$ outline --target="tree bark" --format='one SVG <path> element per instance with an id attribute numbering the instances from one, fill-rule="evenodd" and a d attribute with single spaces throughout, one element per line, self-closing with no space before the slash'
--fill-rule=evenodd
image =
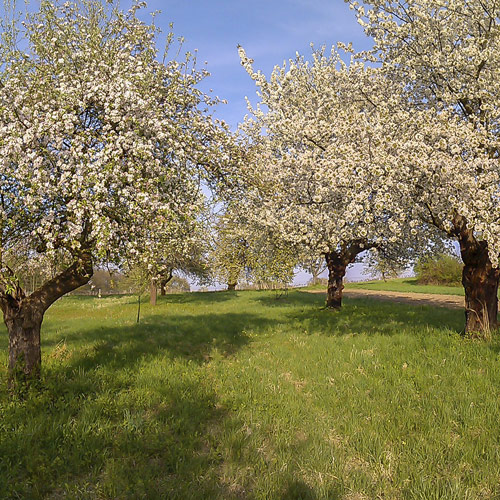
<path id="1" fill-rule="evenodd" d="M 344 286 L 343 284 L 343 280 L 345 276 L 348 263 L 343 255 L 336 252 L 330 252 L 325 255 L 328 271 L 328 283 L 326 305 L 327 308 L 336 309 L 340 309 L 342 305 L 342 298 Z"/>
<path id="2" fill-rule="evenodd" d="M 460 251 L 464 265 L 462 276 L 462 282 L 465 292 L 465 334 L 489 338 L 492 332 L 498 328 L 498 290 L 500 275 L 500 271 L 494 268 L 489 257 L 487 242 L 477 240 L 471 230 L 466 228 L 464 221 L 461 222 L 459 234 Z"/>
<path id="3" fill-rule="evenodd" d="M 344 288 L 343 282 L 348 265 L 354 262 L 358 254 L 373 247 L 373 245 L 361 240 L 357 240 L 348 245 L 343 245 L 339 251 L 333 251 L 325 254 L 325 258 L 328 270 L 328 283 L 326 305 L 327 308 L 339 310 L 342 305 L 343 290 Z"/>
<path id="4" fill-rule="evenodd" d="M 14 389 L 39 378 L 41 367 L 41 354 L 40 331 L 45 311 L 59 298 L 71 291 L 87 283 L 93 274 L 92 259 L 90 253 L 82 253 L 72 265 L 58 275 L 44 283 L 41 287 L 28 296 L 24 292 L 18 283 L 14 290 L 7 291 L 0 286 L 0 304 L 9 336 L 9 387 Z"/>
<path id="5" fill-rule="evenodd" d="M 228 283 L 228 285 L 227 290 L 230 291 L 235 291 L 236 285 L 236 283 Z"/>
<path id="6" fill-rule="evenodd" d="M 30 304 L 26 303 L 17 308 L 17 304 L 9 304 L 4 309 L 4 319 L 9 335 L 9 360 L 8 364 L 9 374 L 9 385 L 13 389 L 20 383 L 24 384 L 39 378 L 41 365 L 41 355 L 40 332 L 44 311 L 40 308 L 34 307 Z"/>
<path id="7" fill-rule="evenodd" d="M 154 280 L 151 280 L 150 287 L 150 304 L 153 306 L 155 306 L 157 301 L 157 289 L 156 284 Z"/>

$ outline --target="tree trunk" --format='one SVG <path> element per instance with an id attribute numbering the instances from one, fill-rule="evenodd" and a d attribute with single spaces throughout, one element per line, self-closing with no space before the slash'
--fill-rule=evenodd
<path id="1" fill-rule="evenodd" d="M 139 292 L 138 297 L 138 304 L 137 317 L 136 322 L 138 323 L 140 322 L 140 318 L 141 302 L 141 295 Z"/>
<path id="2" fill-rule="evenodd" d="M 318 273 L 314 271 L 312 273 L 312 277 L 311 284 L 314 285 L 318 284 L 319 280 L 319 273 Z"/>
<path id="3" fill-rule="evenodd" d="M 334 252 L 330 252 L 325 255 L 328 271 L 328 283 L 326 305 L 327 308 L 336 309 L 340 309 L 342 304 L 342 292 L 344 288 L 343 281 L 348 263 L 343 255 Z"/>
<path id="4" fill-rule="evenodd" d="M 157 289 L 156 284 L 154 280 L 151 280 L 150 287 L 150 304 L 153 306 L 155 306 L 157 301 Z"/>
<path id="5" fill-rule="evenodd" d="M 491 332 L 498 328 L 498 323 L 497 319 L 498 311 L 498 275 L 497 270 L 487 266 L 473 267 L 475 266 L 464 266 L 462 281 L 465 291 L 466 318 L 465 333 L 468 334 L 479 333 L 483 336 L 489 336 Z"/>
<path id="6" fill-rule="evenodd" d="M 492 267 L 489 257 L 487 243 L 483 241 L 477 241 L 471 230 L 463 229 L 459 238 L 461 254 L 464 265 L 462 276 L 462 282 L 465 292 L 465 315 L 466 319 L 465 334 L 470 335 L 477 335 L 488 339 L 492 332 L 498 328 L 498 291 L 500 271 Z"/>
<path id="7" fill-rule="evenodd" d="M 9 387 L 14 389 L 39 378 L 41 367 L 41 356 L 40 331 L 45 311 L 58 299 L 67 293 L 87 283 L 93 273 L 92 259 L 89 253 L 83 252 L 72 265 L 58 275 L 44 283 L 41 287 L 28 296 L 24 292 L 18 283 L 12 292 L 0 291 L 0 304 L 9 336 Z"/>
<path id="8" fill-rule="evenodd" d="M 235 291 L 236 285 L 236 283 L 228 283 L 228 285 L 227 290 L 230 291 Z"/>
<path id="9" fill-rule="evenodd" d="M 41 354 L 40 331 L 44 313 L 43 308 L 39 305 L 31 304 L 21 305 L 19 308 L 16 303 L 10 303 L 4 310 L 4 321 L 8 330 L 9 340 L 9 360 L 8 364 L 9 374 L 9 386 L 13 389 L 20 385 L 25 385 L 34 379 L 38 379 L 40 375 L 41 361 Z"/>
<path id="10" fill-rule="evenodd" d="M 355 262 L 357 256 L 364 251 L 374 247 L 374 245 L 364 240 L 356 240 L 347 245 L 341 246 L 340 250 L 326 253 L 325 258 L 329 274 L 328 281 L 326 307 L 337 310 L 341 308 L 342 304 L 342 293 L 344 288 L 343 281 L 348 265 Z"/>

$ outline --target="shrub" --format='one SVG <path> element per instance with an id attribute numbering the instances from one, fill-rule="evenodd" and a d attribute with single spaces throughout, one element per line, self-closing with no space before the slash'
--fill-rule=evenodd
<path id="1" fill-rule="evenodd" d="M 430 258 L 420 259 L 415 266 L 415 272 L 418 283 L 424 284 L 445 285 L 451 286 L 454 285 L 460 285 L 461 283 L 463 264 L 457 257 L 445 254 L 442 254 L 438 256 Z"/>

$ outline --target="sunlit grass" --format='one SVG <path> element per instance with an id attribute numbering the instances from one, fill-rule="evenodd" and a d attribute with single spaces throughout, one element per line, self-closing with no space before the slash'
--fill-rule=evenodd
<path id="1" fill-rule="evenodd" d="M 427 293 L 432 294 L 457 295 L 464 296 L 464 290 L 462 286 L 427 285 L 420 285 L 415 278 L 399 278 L 385 281 L 381 280 L 377 280 L 361 282 L 354 282 L 345 284 L 347 289 L 361 289 L 376 290 L 400 292 Z"/>
<path id="2" fill-rule="evenodd" d="M 43 327 L 43 390 L 23 399 L 9 398 L 5 386 L 7 337 L 2 326 L 1 344 L 0 435 L 0 498 L 157 499 L 457 499 L 499 498 L 500 442 L 500 342 L 496 339 L 489 344 L 465 340 L 457 333 L 463 325 L 462 311 L 349 299 L 340 313 L 322 309 L 323 296 L 296 291 L 278 300 L 272 292 L 204 293 L 167 296 L 155 307 L 143 306 L 143 321 L 137 326 L 135 298 L 63 298 L 49 312 Z"/>

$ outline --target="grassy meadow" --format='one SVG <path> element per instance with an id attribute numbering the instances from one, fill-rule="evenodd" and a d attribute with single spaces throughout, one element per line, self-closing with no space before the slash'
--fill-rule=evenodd
<path id="1" fill-rule="evenodd" d="M 500 499 L 500 340 L 487 343 L 462 339 L 463 311 L 347 298 L 340 313 L 322 309 L 324 296 L 295 290 L 279 300 L 274 292 L 224 292 L 183 294 L 161 297 L 156 308 L 145 304 L 141 324 L 135 324 L 136 305 L 134 297 L 64 297 L 49 310 L 43 326 L 43 389 L 12 399 L 6 389 L 7 334 L 2 324 L 0 336 L 0 499 L 155 499 L 368 500 L 377 499 Z"/>
<path id="2" fill-rule="evenodd" d="M 455 295 L 464 296 L 464 288 L 461 286 L 429 285 L 419 284 L 416 278 L 399 278 L 395 279 L 391 279 L 384 282 L 383 280 L 377 280 L 346 283 L 346 289 L 362 289 L 386 291 L 402 292 L 407 293 L 407 292 L 433 294 Z"/>

